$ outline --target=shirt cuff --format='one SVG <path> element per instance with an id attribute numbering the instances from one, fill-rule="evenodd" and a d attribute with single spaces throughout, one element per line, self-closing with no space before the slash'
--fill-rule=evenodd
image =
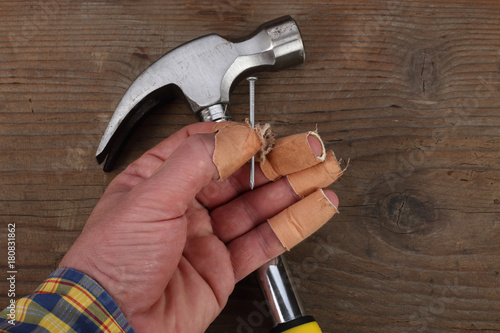
<path id="1" fill-rule="evenodd" d="M 55 270 L 31 295 L 20 299 L 16 302 L 14 311 L 9 307 L 0 314 L 0 330 L 7 330 L 7 332 L 25 332 L 35 330 L 41 332 L 118 332 L 134 333 L 134 331 L 113 299 L 97 282 L 88 276 L 76 270 L 65 268 Z"/>

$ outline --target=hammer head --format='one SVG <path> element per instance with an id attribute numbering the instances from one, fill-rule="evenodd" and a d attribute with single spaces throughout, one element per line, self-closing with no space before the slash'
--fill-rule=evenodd
<path id="1" fill-rule="evenodd" d="M 260 71 L 277 71 L 305 62 L 305 53 L 299 30 L 294 20 L 287 16 L 263 24 L 250 35 L 237 41 L 230 41 L 215 34 L 209 34 L 186 43 L 168 52 L 147 68 L 131 85 L 118 105 L 102 138 L 96 154 L 99 163 L 104 162 L 103 170 L 110 171 L 122 145 L 137 123 L 151 110 L 158 105 L 167 102 L 177 96 L 182 96 L 200 121 L 217 121 L 230 119 L 228 107 L 230 91 L 241 79 Z"/>

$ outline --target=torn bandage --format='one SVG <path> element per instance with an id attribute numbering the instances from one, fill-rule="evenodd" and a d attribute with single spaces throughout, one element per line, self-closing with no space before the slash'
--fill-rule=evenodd
<path id="1" fill-rule="evenodd" d="M 338 212 L 336 207 L 329 201 L 322 190 L 318 190 L 290 206 L 275 216 L 269 219 L 268 222 L 274 232 L 284 247 L 289 250 L 296 245 L 311 235 L 327 222 L 334 214 Z"/>
<path id="2" fill-rule="evenodd" d="M 215 148 L 213 156 L 213 161 L 219 173 L 220 180 L 227 178 L 243 165 L 262 148 L 262 142 L 257 133 L 247 124 L 225 121 L 223 121 L 216 124 L 213 129 L 215 136 Z"/>
<path id="3" fill-rule="evenodd" d="M 324 188 L 330 185 L 340 177 L 343 172 L 333 152 L 334 151 L 329 151 L 326 155 L 325 161 L 315 165 L 307 169 L 287 175 L 288 180 L 295 193 L 302 197 L 306 196 L 320 188 Z"/>
<path id="4" fill-rule="evenodd" d="M 270 153 L 268 153 L 260 164 L 261 169 L 266 177 L 270 180 L 276 180 L 282 176 L 309 168 L 323 161 L 326 154 L 324 145 L 319 135 L 315 132 L 306 132 L 297 134 L 282 138 L 277 139 L 273 148 Z M 321 155 L 316 155 L 313 151 L 308 140 L 308 136 L 312 136 L 319 141 L 321 148 Z"/>

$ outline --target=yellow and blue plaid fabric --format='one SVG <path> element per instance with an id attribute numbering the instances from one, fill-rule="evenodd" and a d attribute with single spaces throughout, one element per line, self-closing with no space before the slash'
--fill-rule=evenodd
<path id="1" fill-rule="evenodd" d="M 133 333 L 134 331 L 113 299 L 98 283 L 88 276 L 76 270 L 62 268 L 55 271 L 30 295 L 20 299 L 15 304 L 15 320 L 11 320 L 8 307 L 0 313 L 0 332 L 14 333 L 19 332 L 107 332 L 111 333 L 120 332 Z"/>

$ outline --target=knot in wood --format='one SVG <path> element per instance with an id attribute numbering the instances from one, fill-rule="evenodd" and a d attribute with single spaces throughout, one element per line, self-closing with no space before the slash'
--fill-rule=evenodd
<path id="1" fill-rule="evenodd" d="M 436 221 L 434 207 L 430 202 L 417 193 L 407 193 L 397 193 L 391 194 L 385 198 L 381 205 L 379 219 L 381 227 L 394 233 L 403 234 L 419 233 L 426 234 L 430 232 L 434 227 L 434 222 Z"/>
<path id="2" fill-rule="evenodd" d="M 436 79 L 437 79 L 436 72 L 436 61 L 435 50 L 426 48 L 424 49 L 416 50 L 412 58 L 411 64 L 410 77 L 410 81 L 413 82 L 413 86 L 415 90 L 420 92 L 423 96 L 430 96 L 435 93 Z"/>

